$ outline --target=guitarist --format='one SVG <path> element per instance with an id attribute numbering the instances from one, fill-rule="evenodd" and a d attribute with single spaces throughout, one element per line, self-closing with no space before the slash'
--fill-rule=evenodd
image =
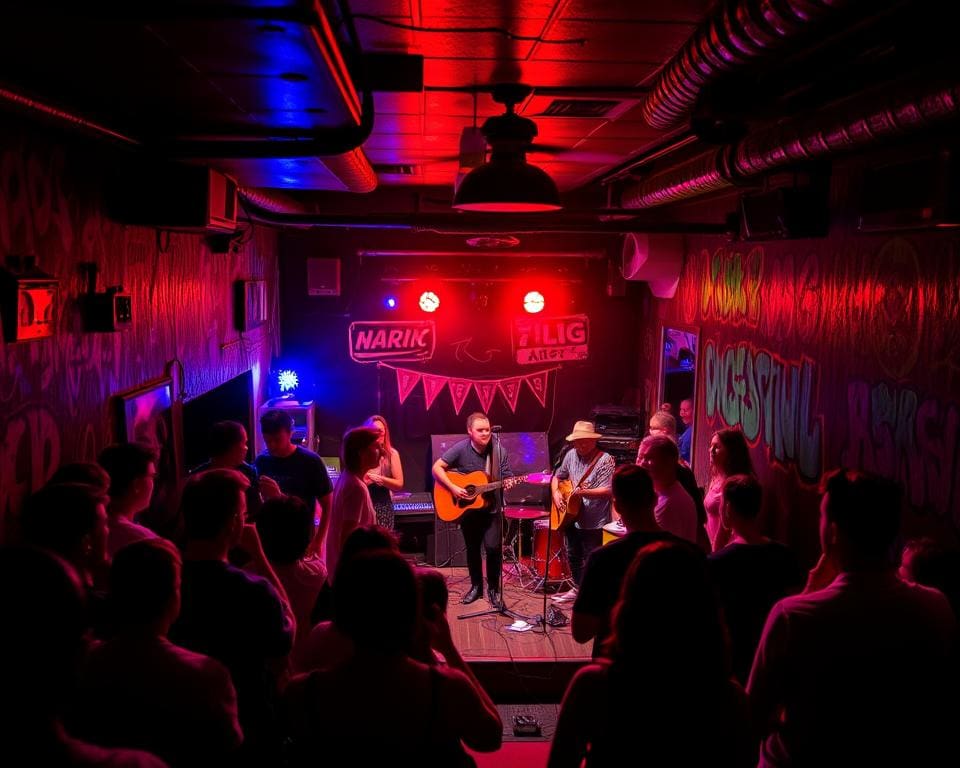
<path id="1" fill-rule="evenodd" d="M 472 603 L 482 596 L 482 569 L 481 546 L 486 550 L 487 568 L 488 600 L 496 609 L 501 606 L 500 583 L 502 555 L 501 520 L 495 495 L 490 493 L 484 506 L 466 510 L 459 520 L 466 547 L 468 568 L 472 586 L 460 601 L 464 604 Z M 448 477 L 447 470 L 465 473 L 483 471 L 491 481 L 512 477 L 514 473 L 509 468 L 506 455 L 501 448 L 499 456 L 494 456 L 494 446 L 491 441 L 492 433 L 489 419 L 484 413 L 474 412 L 467 419 L 468 438 L 457 443 L 449 449 L 434 463 L 432 470 L 434 478 L 456 498 L 468 498 L 468 492 L 454 484 Z"/>
<path id="2" fill-rule="evenodd" d="M 572 601 L 583 578 L 584 565 L 591 552 L 600 547 L 602 542 L 602 526 L 610 521 L 612 490 L 612 479 L 615 468 L 615 459 L 599 449 L 597 443 L 601 435 L 595 431 L 595 425 L 588 421 L 577 421 L 571 434 L 566 437 L 567 442 L 573 442 L 575 451 L 568 451 L 551 481 L 553 501 L 560 512 L 579 502 L 579 512 L 574 520 L 569 520 L 563 528 L 567 553 L 575 585 L 573 589 L 552 598 L 558 602 Z M 559 487 L 560 478 L 569 479 L 573 489 L 568 498 L 564 498 Z"/>

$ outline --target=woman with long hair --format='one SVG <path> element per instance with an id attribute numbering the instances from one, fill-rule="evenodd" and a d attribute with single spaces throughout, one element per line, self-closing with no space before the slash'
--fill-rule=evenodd
<path id="1" fill-rule="evenodd" d="M 710 463 L 710 480 L 704 499 L 707 516 L 706 526 L 712 552 L 719 551 L 729 542 L 730 531 L 723 526 L 720 515 L 723 487 L 727 478 L 736 475 L 746 475 L 755 477 L 755 473 L 747 444 L 743 434 L 739 429 L 725 428 L 715 432 L 712 437 L 709 449 Z"/>
<path id="2" fill-rule="evenodd" d="M 341 448 L 341 473 L 334 488 L 329 527 L 326 539 L 326 560 L 327 572 L 335 577 L 338 558 L 346 540 L 355 528 L 373 525 L 376 519 L 371 497 L 364 480 L 367 473 L 377 467 L 380 455 L 377 430 L 367 427 L 357 427 L 347 431 L 343 438 Z"/>
<path id="3" fill-rule="evenodd" d="M 371 415 L 364 425 L 379 432 L 378 444 L 380 452 L 379 464 L 376 468 L 367 472 L 364 479 L 370 493 L 376 514 L 377 524 L 390 530 L 394 530 L 394 514 L 392 494 L 402 489 L 404 484 L 403 469 L 399 453 L 392 445 L 388 423 L 382 415 Z"/>
<path id="4" fill-rule="evenodd" d="M 582 668 L 572 680 L 563 699 L 548 763 L 549 768 L 579 767 L 585 757 L 588 768 L 622 765 L 626 754 L 632 764 L 648 766 L 702 765 L 747 766 L 756 763 L 756 749 L 751 740 L 745 693 L 731 675 L 725 628 L 700 549 L 681 540 L 648 544 L 637 553 L 623 581 L 619 599 L 612 612 L 612 632 L 605 645 L 605 657 Z"/>

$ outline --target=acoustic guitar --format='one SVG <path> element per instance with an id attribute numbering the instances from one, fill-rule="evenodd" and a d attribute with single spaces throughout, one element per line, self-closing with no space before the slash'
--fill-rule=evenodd
<path id="1" fill-rule="evenodd" d="M 551 502 L 550 526 L 555 531 L 576 520 L 579 514 L 582 502 L 582 496 L 572 496 L 575 485 L 568 479 L 558 480 L 557 489 L 563 500 L 563 505 L 559 509 L 556 503 Z"/>
<path id="2" fill-rule="evenodd" d="M 434 504 L 437 516 L 443 521 L 452 522 L 460 518 L 466 510 L 484 506 L 488 502 L 484 495 L 501 487 L 509 488 L 522 482 L 540 483 L 549 482 L 549 473 L 536 473 L 506 478 L 502 480 L 490 482 L 488 476 L 481 470 L 468 473 L 448 472 L 447 476 L 454 485 L 467 491 L 469 495 L 465 498 L 455 498 L 447 488 L 437 481 L 434 487 Z"/>

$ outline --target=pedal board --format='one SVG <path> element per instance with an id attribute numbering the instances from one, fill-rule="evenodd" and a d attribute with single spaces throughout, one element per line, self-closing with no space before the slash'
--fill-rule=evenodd
<path id="1" fill-rule="evenodd" d="M 534 716 L 528 715 L 516 715 L 514 718 L 513 731 L 515 736 L 541 736 L 541 727 L 539 722 Z"/>

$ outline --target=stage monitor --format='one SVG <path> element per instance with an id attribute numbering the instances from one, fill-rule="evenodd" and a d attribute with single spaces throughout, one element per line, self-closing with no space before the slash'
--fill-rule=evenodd
<path id="1" fill-rule="evenodd" d="M 506 452 L 510 466 L 515 474 L 523 474 L 549 472 L 551 465 L 546 432 L 500 432 L 503 447 Z M 509 506 L 539 506 L 545 508 L 550 497 L 549 484 L 521 483 L 505 492 L 504 501 Z M 457 442 L 466 438 L 466 433 L 431 435 L 432 455 L 432 463 Z"/>

